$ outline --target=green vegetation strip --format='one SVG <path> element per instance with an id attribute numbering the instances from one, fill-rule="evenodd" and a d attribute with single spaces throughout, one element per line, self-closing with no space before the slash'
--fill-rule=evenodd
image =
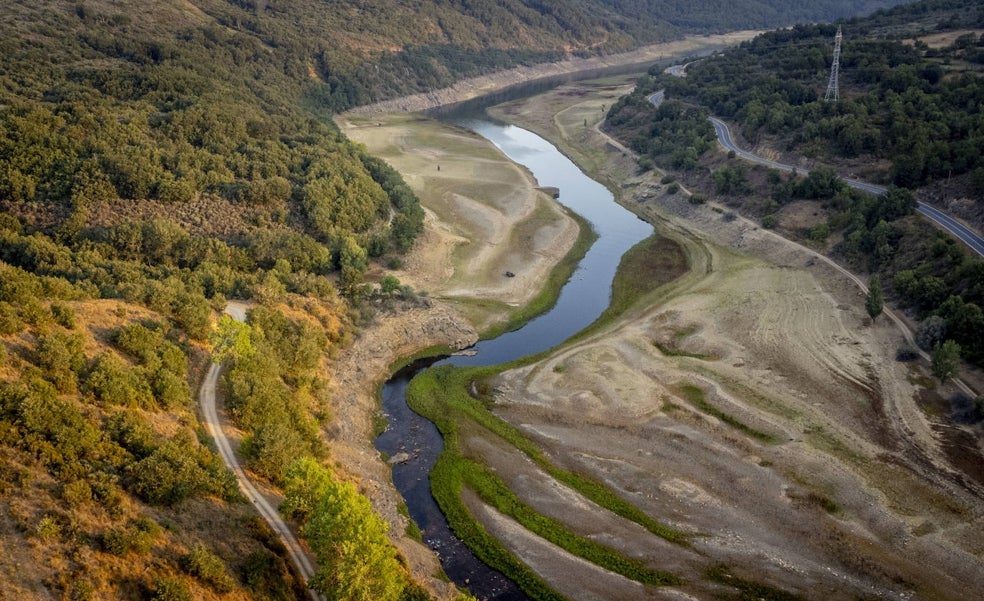
<path id="1" fill-rule="evenodd" d="M 457 451 L 457 428 L 449 418 L 439 425 L 445 442 L 445 448 L 430 473 L 432 493 L 454 532 L 481 560 L 513 581 L 530 597 L 538 601 L 566 601 L 565 597 L 554 591 L 533 571 L 515 557 L 468 512 L 461 498 L 465 471 L 469 467 Z M 420 405 L 411 401 L 411 390 L 407 390 L 411 408 L 419 412 Z M 434 414 L 424 414 L 430 419 L 435 419 Z"/>
<path id="2" fill-rule="evenodd" d="M 701 353 L 695 353 L 681 350 L 674 348 L 656 341 L 653 341 L 653 345 L 665 356 L 670 357 L 685 357 L 703 360 L 710 359 L 709 355 Z"/>
<path id="3" fill-rule="evenodd" d="M 671 542 L 687 545 L 687 535 L 661 524 L 602 484 L 587 477 L 558 467 L 549 461 L 535 444 L 511 425 L 493 415 L 485 405 L 468 394 L 471 386 L 481 394 L 489 378 L 505 370 L 535 361 L 541 354 L 500 366 L 462 369 L 447 365 L 427 370 L 414 378 L 407 390 L 407 401 L 412 409 L 435 423 L 444 438 L 445 448 L 431 473 L 432 492 L 453 530 L 484 562 L 505 574 L 534 599 L 553 600 L 563 598 L 513 555 L 469 513 L 462 500 L 462 490 L 466 485 L 486 503 L 514 519 L 530 531 L 599 566 L 645 584 L 656 585 L 676 584 L 680 581 L 673 575 L 649 569 L 639 562 L 624 557 L 616 551 L 573 533 L 558 521 L 539 514 L 523 502 L 485 467 L 463 456 L 458 445 L 458 429 L 469 421 L 495 434 L 525 454 L 553 478 L 577 491 L 589 500 Z M 626 252 L 614 281 L 611 306 L 588 330 L 596 330 L 646 299 L 651 299 L 653 291 L 686 273 L 689 263 L 687 252 L 678 241 L 655 235 Z M 483 333 L 483 337 L 493 337 L 522 326 L 528 320 L 550 309 L 563 286 L 596 237 L 586 222 L 575 215 L 581 225 L 581 234 L 568 256 L 552 273 L 548 283 L 532 303 L 516 313 L 508 323 Z"/>
<path id="4" fill-rule="evenodd" d="M 682 392 L 689 402 L 702 411 L 718 419 L 732 427 L 751 437 L 766 443 L 773 444 L 778 442 L 776 438 L 768 434 L 755 429 L 740 421 L 734 417 L 720 410 L 709 403 L 703 390 L 695 385 L 685 384 L 680 387 Z"/>
<path id="5" fill-rule="evenodd" d="M 477 493 L 483 501 L 513 518 L 528 530 L 581 557 L 596 565 L 642 583 L 660 586 L 680 583 L 675 576 L 647 568 L 643 562 L 626 558 L 613 549 L 573 533 L 558 520 L 539 514 L 510 490 L 506 484 L 486 467 L 475 462 L 463 459 L 466 468 L 463 473 L 467 486 Z"/>
<path id="6" fill-rule="evenodd" d="M 497 373 L 502 367 L 460 369 L 445 365 L 428 370 L 414 378 L 407 391 L 407 400 L 413 410 L 433 421 L 444 436 L 445 448 L 431 475 L 433 493 L 455 532 L 472 547 L 478 556 L 516 581 L 535 599 L 552 599 L 554 595 L 541 596 L 539 579 L 533 579 L 527 568 L 510 555 L 469 514 L 461 499 L 462 488 L 466 485 L 492 506 L 515 519 L 526 528 L 570 552 L 606 569 L 646 584 L 664 585 L 678 582 L 674 576 L 648 569 L 640 563 L 625 558 L 615 551 L 572 533 L 558 521 L 538 514 L 524 503 L 485 467 L 462 456 L 458 442 L 458 430 L 468 420 L 501 437 L 526 455 L 551 476 L 573 488 L 599 505 L 646 528 L 655 534 L 673 542 L 684 543 L 685 535 L 660 524 L 601 484 L 580 475 L 558 468 L 547 459 L 535 444 L 506 422 L 496 417 L 480 402 L 467 393 L 468 385 Z"/>
<path id="7" fill-rule="evenodd" d="M 654 534 L 674 543 L 685 543 L 687 536 L 683 533 L 666 527 L 617 495 L 604 485 L 582 475 L 557 467 L 545 456 L 536 444 L 508 423 L 492 414 L 484 405 L 466 393 L 470 383 L 484 380 L 514 365 L 508 364 L 502 366 L 461 369 L 450 366 L 441 366 L 418 375 L 411 383 L 408 393 L 408 401 L 414 410 L 435 422 L 444 434 L 444 422 L 451 422 L 456 418 L 467 417 L 504 440 L 525 454 L 552 477 L 574 489 L 595 503 L 624 518 L 639 524 Z M 445 452 L 459 450 L 446 443 Z"/>

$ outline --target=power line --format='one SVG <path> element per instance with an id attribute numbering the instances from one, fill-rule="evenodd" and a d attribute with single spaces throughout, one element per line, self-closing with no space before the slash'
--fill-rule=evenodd
<path id="1" fill-rule="evenodd" d="M 839 59 L 841 50 L 842 36 L 841 28 L 839 25 L 835 38 L 835 44 L 830 77 L 824 99 L 825 102 L 835 102 L 839 100 Z"/>

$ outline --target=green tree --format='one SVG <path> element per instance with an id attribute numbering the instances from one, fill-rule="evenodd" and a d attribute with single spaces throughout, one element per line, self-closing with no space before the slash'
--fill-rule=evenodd
<path id="1" fill-rule="evenodd" d="M 143 408 L 148 408 L 152 405 L 153 395 L 150 386 L 143 375 L 144 370 L 129 369 L 114 355 L 110 353 L 102 353 L 96 357 L 92 367 L 89 371 L 86 381 L 86 388 L 98 399 L 108 404 L 137 406 Z"/>
<path id="2" fill-rule="evenodd" d="M 937 344 L 932 353 L 932 359 L 931 366 L 933 375 L 939 379 L 940 383 L 944 383 L 949 379 L 956 376 L 958 369 L 960 354 L 960 347 L 954 340 L 946 340 L 941 344 Z"/>
<path id="3" fill-rule="evenodd" d="M 870 280 L 868 288 L 869 288 L 865 304 L 866 310 L 873 322 L 882 312 L 884 303 L 882 284 L 881 286 L 880 277 L 876 274 Z"/>
<path id="4" fill-rule="evenodd" d="M 285 501 L 280 508 L 284 515 L 306 519 L 301 531 L 318 558 L 319 569 L 312 581 L 312 588 L 323 594 L 331 601 L 397 601 L 407 584 L 408 580 L 387 537 L 388 524 L 373 512 L 368 499 L 357 492 L 352 484 L 335 480 L 331 472 L 311 457 L 304 457 L 295 462 L 288 468 L 285 478 Z"/>
<path id="5" fill-rule="evenodd" d="M 79 334 L 69 335 L 57 332 L 39 337 L 36 349 L 38 364 L 45 372 L 46 376 L 56 387 L 60 393 L 75 393 L 77 386 L 79 373 L 85 365 L 85 358 L 83 352 L 83 339 Z"/>
<path id="6" fill-rule="evenodd" d="M 927 351 L 934 349 L 936 345 L 940 343 L 945 339 L 947 328 L 946 320 L 937 315 L 931 315 L 918 324 L 915 336 L 916 342 L 919 347 Z"/>
<path id="7" fill-rule="evenodd" d="M 289 423 L 289 418 L 268 420 L 257 427 L 255 433 L 245 439 L 243 451 L 250 459 L 250 466 L 260 474 L 279 484 L 283 480 L 284 474 L 290 464 L 298 457 L 310 454 L 311 446 L 300 431 Z"/>
<path id="8" fill-rule="evenodd" d="M 228 358 L 239 359 L 248 359 L 256 352 L 251 337 L 251 329 L 249 325 L 236 320 L 230 316 L 224 315 L 219 319 L 216 330 L 211 337 L 211 342 L 213 346 L 213 361 L 220 363 Z"/>
<path id="9" fill-rule="evenodd" d="M 211 330 L 211 320 L 212 310 L 207 300 L 200 294 L 182 294 L 178 299 L 173 311 L 174 316 L 179 326 L 185 330 L 189 337 L 198 340 L 206 340 Z"/>
<path id="10" fill-rule="evenodd" d="M 331 472 L 323 467 L 313 457 L 302 457 L 291 464 L 286 471 L 284 489 L 285 499 L 280 508 L 281 513 L 288 517 L 303 520 L 307 518 L 317 506 L 321 499 L 329 490 L 332 484 L 332 477 Z"/>
<path id="11" fill-rule="evenodd" d="M 339 264 L 341 272 L 341 289 L 347 293 L 354 291 L 362 282 L 364 273 L 368 267 L 368 259 L 366 251 L 360 247 L 353 236 L 346 236 L 342 241 L 339 251 Z"/>
<path id="12" fill-rule="evenodd" d="M 301 530 L 317 556 L 319 567 L 311 583 L 313 589 L 324 594 L 329 601 L 397 601 L 405 585 L 406 576 L 387 537 L 388 524 L 374 512 L 367 498 L 359 494 L 351 483 L 333 482 Z"/>

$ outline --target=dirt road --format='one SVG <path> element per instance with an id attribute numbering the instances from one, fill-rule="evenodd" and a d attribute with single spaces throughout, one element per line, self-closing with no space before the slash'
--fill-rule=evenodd
<path id="1" fill-rule="evenodd" d="M 241 492 L 257 510 L 285 546 L 295 567 L 306 582 L 310 581 L 316 570 L 313 562 L 298 539 L 277 511 L 273 501 L 262 493 L 246 473 L 225 430 L 229 426 L 227 418 L 220 417 L 216 399 L 216 390 L 219 377 L 222 369 L 221 365 L 212 363 L 202 385 L 199 396 L 203 420 L 206 430 L 215 442 L 219 453 L 228 468 L 234 473 Z M 245 322 L 246 304 L 229 302 L 225 312 L 237 320 Z M 314 601 L 325 601 L 324 597 L 309 588 L 309 596 Z"/>

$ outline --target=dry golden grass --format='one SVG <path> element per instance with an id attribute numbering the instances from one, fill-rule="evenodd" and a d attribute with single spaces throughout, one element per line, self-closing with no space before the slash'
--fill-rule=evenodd
<path id="1" fill-rule="evenodd" d="M 118 505 L 106 505 L 65 493 L 73 478 L 63 479 L 47 470 L 36 457 L 7 436 L 0 445 L 0 578 L 0 599 L 90 598 L 95 599 L 142 599 L 158 576 L 178 579 L 186 585 L 195 599 L 254 599 L 254 594 L 238 576 L 251 555 L 265 553 L 281 566 L 276 573 L 289 591 L 294 579 L 281 565 L 279 544 L 248 505 L 210 497 L 189 499 L 172 507 L 150 506 L 122 490 Z M 76 327 L 70 331 L 84 338 L 83 350 L 88 360 L 103 352 L 114 353 L 126 364 L 133 366 L 133 360 L 112 346 L 113 333 L 124 326 L 151 321 L 164 323 L 167 319 L 145 308 L 115 300 L 63 302 L 74 310 Z M 59 397 L 79 408 L 88 421 L 100 427 L 114 413 L 128 411 L 143 418 L 157 436 L 168 439 L 185 430 L 194 440 L 198 422 L 192 407 L 168 411 L 108 406 L 78 394 Z M 224 561 L 235 582 L 234 590 L 222 595 L 180 570 L 178 559 L 199 543 L 205 545 Z M 21 382 L 29 369 L 37 332 L 32 329 L 0 340 L 9 353 L 0 370 L 4 382 Z M 131 550 L 120 555 L 109 552 L 102 541 L 107 532 L 135 529 L 137 520 L 148 518 L 160 527 L 145 550 Z M 189 360 L 189 381 L 193 394 L 210 358 L 204 345 L 183 341 Z M 65 331 L 60 325 L 45 325 L 48 331 Z"/>

